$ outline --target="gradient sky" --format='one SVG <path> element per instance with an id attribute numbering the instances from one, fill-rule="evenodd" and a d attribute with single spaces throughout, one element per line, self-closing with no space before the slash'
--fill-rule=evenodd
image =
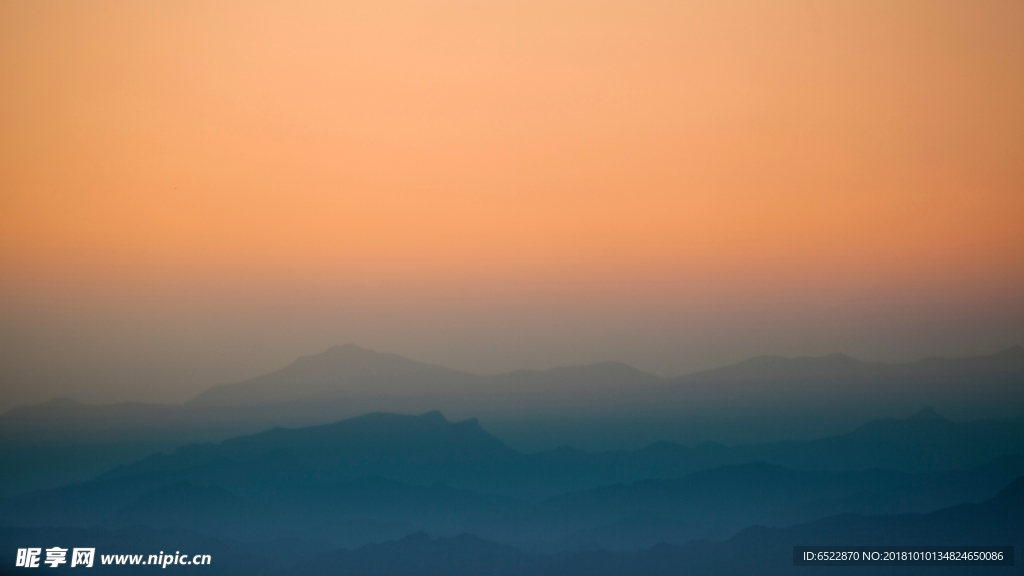
<path id="1" fill-rule="evenodd" d="M 821 354 L 838 351 L 881 361 L 990 352 L 1024 341 L 1024 1 L 1002 1 L 509 1 L 65 2 L 0 0 L 0 407 L 64 394 L 88 401 L 123 399 L 180 400 L 211 384 L 249 377 L 337 343 L 349 342 L 482 373 L 615 359 L 661 374 L 683 373 L 761 354 Z"/>

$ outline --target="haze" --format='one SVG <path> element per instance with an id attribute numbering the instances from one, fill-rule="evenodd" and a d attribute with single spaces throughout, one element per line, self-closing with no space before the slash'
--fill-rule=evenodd
<path id="1" fill-rule="evenodd" d="M 657 374 L 679 374 L 764 354 L 847 354 L 876 361 L 988 353 L 1024 342 L 1024 5 L 1016 1 L 528 2 L 1 2 L 0 25 L 0 408 L 64 395 L 83 400 L 182 400 L 212 384 L 240 380 L 280 367 L 296 357 L 347 342 L 480 373 L 618 359 Z"/>

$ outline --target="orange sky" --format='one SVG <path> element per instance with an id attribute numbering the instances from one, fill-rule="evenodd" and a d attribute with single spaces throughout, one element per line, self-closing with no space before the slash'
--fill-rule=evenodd
<path id="1" fill-rule="evenodd" d="M 197 310 L 237 309 L 239 319 L 270 308 L 281 318 L 299 304 L 302 318 L 361 318 L 358 330 L 294 322 L 291 341 L 260 340 L 262 348 L 309 353 L 342 337 L 483 371 L 619 356 L 660 371 L 683 371 L 753 353 L 819 353 L 820 333 L 863 317 L 864 309 L 929 330 L 947 324 L 949 337 L 889 354 L 946 353 L 1017 343 L 1024 333 L 1024 3 L 1017 1 L 686 1 L 188 2 L 61 2 L 0 0 L 0 286 L 5 340 L 31 359 L 49 349 L 87 357 L 83 342 L 100 339 L 108 350 L 162 329 L 102 319 L 192 313 L 174 338 L 224 342 L 254 329 L 243 323 L 212 333 Z M 784 319 L 810 299 L 817 306 L 794 332 L 774 341 L 732 315 Z M 821 344 L 882 357 L 885 322 Z M 198 380 L 236 377 L 257 369 L 238 357 L 228 367 L 188 376 Z M 668 344 L 659 322 L 694 322 L 705 328 Z M 602 345 L 558 349 L 554 342 L 587 338 L 595 321 L 608 337 Z M 0 371 L 32 379 L 38 365 L 8 356 Z M 529 328 L 485 346 L 487 333 L 518 323 Z M 947 315 L 1003 319 L 962 330 Z M 476 318 L 434 344 L 454 315 Z M 160 371 L 194 357 L 186 354 L 152 364 Z M 720 334 L 720 345 L 706 345 L 709 331 Z M 552 318 L 574 309 L 562 325 Z"/>

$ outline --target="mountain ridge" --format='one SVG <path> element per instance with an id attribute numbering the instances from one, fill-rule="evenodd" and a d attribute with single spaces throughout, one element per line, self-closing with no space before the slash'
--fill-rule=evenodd
<path id="1" fill-rule="evenodd" d="M 344 565 L 353 576 L 382 576 L 414 574 L 421 576 L 464 576 L 484 574 L 508 576 L 542 575 L 577 576 L 671 576 L 682 574 L 726 576 L 756 574 L 830 574 L 836 571 L 835 567 L 820 568 L 793 566 L 792 551 L 794 545 L 905 545 L 956 546 L 971 542 L 1021 546 L 1024 535 L 1019 519 L 1024 513 L 1024 477 L 1019 477 L 986 502 L 954 506 L 925 514 L 870 516 L 846 515 L 828 517 L 783 528 L 748 527 L 722 542 L 695 541 L 682 545 L 662 543 L 637 552 L 615 552 L 601 550 L 555 555 L 532 554 L 469 534 L 450 538 L 432 538 L 420 532 L 403 538 L 350 550 L 330 551 L 291 568 L 313 576 L 334 574 Z M 908 568 L 897 566 L 853 569 L 874 574 L 907 574 Z M 987 574 L 1018 574 L 1014 567 L 984 568 Z"/>
<path id="2" fill-rule="evenodd" d="M 83 480 L 110 466 L 188 443 L 216 441 L 273 428 L 319 425 L 374 412 L 417 414 L 437 409 L 457 421 L 475 417 L 492 433 L 520 451 L 536 452 L 564 444 L 587 450 L 635 450 L 661 439 L 691 445 L 710 440 L 733 445 L 821 438 L 841 434 L 875 419 L 899 417 L 929 407 L 959 422 L 1013 417 L 1024 413 L 1024 348 L 1014 347 L 990 355 L 964 359 L 934 359 L 899 365 L 870 364 L 839 354 L 791 359 L 762 357 L 673 380 L 659 377 L 616 362 L 482 376 L 346 345 L 296 360 L 281 370 L 247 381 L 213 388 L 185 404 L 151 404 L 143 403 L 85 404 L 66 399 L 16 407 L 0 415 L 0 495 Z"/>

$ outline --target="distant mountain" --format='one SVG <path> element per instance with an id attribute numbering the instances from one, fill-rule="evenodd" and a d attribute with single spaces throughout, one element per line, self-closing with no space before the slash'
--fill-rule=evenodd
<path id="1" fill-rule="evenodd" d="M 1024 417 L 1001 420 L 987 420 L 957 423 L 944 419 L 926 409 L 905 419 L 881 419 L 870 422 L 849 433 L 805 442 L 792 441 L 731 446 L 708 442 L 691 447 L 661 441 L 637 451 L 612 451 L 591 453 L 565 447 L 532 455 L 532 460 L 552 475 L 551 470 L 572 469 L 581 477 L 600 478 L 603 484 L 678 477 L 695 471 L 748 463 L 763 462 L 802 471 L 861 471 L 876 468 L 914 472 L 953 470 L 980 466 L 1006 455 L 1024 455 Z"/>
<path id="2" fill-rule="evenodd" d="M 462 488 L 500 488 L 507 492 L 515 487 L 515 475 L 525 457 L 485 433 L 474 419 L 452 424 L 434 412 L 416 416 L 372 414 L 328 425 L 291 430 L 276 429 L 215 444 L 188 445 L 169 455 L 158 454 L 132 464 L 116 468 L 92 481 L 27 494 L 0 505 L 0 521 L 25 525 L 55 525 L 88 526 L 101 522 L 128 505 L 173 486 L 218 487 L 226 492 L 193 492 L 198 499 L 218 495 L 227 499 L 217 501 L 217 506 L 231 506 L 227 494 L 248 498 L 284 492 L 308 491 L 374 476 L 411 484 L 428 486 L 442 482 Z"/>
<path id="3" fill-rule="evenodd" d="M 412 361 L 394 354 L 370 351 L 351 344 L 333 347 L 319 354 L 301 357 L 281 370 L 239 383 L 215 386 L 188 401 L 189 406 L 224 406 L 292 402 L 326 397 L 352 395 L 440 393 L 452 390 L 450 384 L 473 376 L 439 366 Z"/>
<path id="4" fill-rule="evenodd" d="M 332 348 L 322 353 L 302 358 L 281 370 L 240 383 L 216 386 L 188 401 L 186 407 L 233 407 L 263 405 L 285 405 L 305 402 L 330 403 L 339 401 L 360 406 L 365 411 L 420 411 L 439 409 L 458 414 L 505 412 L 547 406 L 559 410 L 570 406 L 585 407 L 580 401 L 580 393 L 603 399 L 627 397 L 664 380 L 621 363 L 610 362 L 545 370 L 520 370 L 498 375 L 479 375 L 412 361 L 393 354 L 378 353 L 349 344 Z"/>
<path id="5" fill-rule="evenodd" d="M 884 419 L 868 423 L 847 434 L 808 442 L 785 442 L 734 446 L 707 443 L 693 447 L 661 442 L 637 451 L 584 452 L 565 447 L 528 456 L 512 449 L 482 429 L 475 418 L 453 424 L 436 411 L 416 416 L 375 413 L 320 426 L 291 429 L 279 428 L 218 443 L 187 445 L 168 455 L 159 454 L 107 472 L 100 479 L 174 473 L 225 461 L 271 466 L 270 458 L 286 456 L 296 462 L 288 468 L 289 477 L 301 482 L 303 473 L 313 478 L 346 481 L 362 476 L 378 476 L 417 484 L 443 482 L 456 487 L 498 492 L 517 492 L 520 496 L 537 497 L 618 482 L 677 477 L 698 470 L 760 461 L 805 471 L 887 469 L 909 471 L 937 471 L 976 467 L 1005 455 L 1024 454 L 1024 419 L 955 423 L 925 411 L 904 420 Z"/>
<path id="6" fill-rule="evenodd" d="M 319 354 L 301 357 L 286 368 L 260 378 L 273 379 L 296 383 L 315 381 L 329 381 L 340 377 L 374 374 L 395 374 L 449 372 L 453 370 L 440 366 L 416 362 L 391 353 L 381 353 L 361 348 L 353 344 L 348 344 L 332 347 Z"/>
<path id="7" fill-rule="evenodd" d="M 609 572 L 607 562 L 587 562 L 581 558 L 567 566 L 587 571 L 561 570 L 563 574 L 593 574 L 616 573 L 661 575 L 676 574 L 684 566 L 690 574 L 834 574 L 837 568 L 792 567 L 792 546 L 838 545 L 867 546 L 954 546 L 975 545 L 1012 546 L 1021 551 L 1024 538 L 1024 476 L 1017 479 L 991 499 L 977 504 L 964 504 L 925 514 L 881 515 L 870 516 L 854 515 L 835 516 L 782 529 L 752 527 L 719 544 L 692 543 L 684 546 L 660 545 L 625 561 L 630 569 L 625 572 Z M 896 568 L 850 568 L 873 574 L 905 574 L 915 569 Z M 1013 567 L 985 567 L 985 574 L 1020 574 L 1020 563 Z M 947 568 L 926 568 L 928 572 L 974 573 L 981 569 Z"/>
<path id="8" fill-rule="evenodd" d="M 274 459 L 284 459 L 294 464 L 282 467 L 277 479 L 300 483 L 316 481 L 328 478 L 333 481 L 369 476 L 379 476 L 418 483 L 458 480 L 472 484 L 474 475 L 490 473 L 489 467 L 503 468 L 526 458 L 484 431 L 475 419 L 452 423 L 435 411 L 416 416 L 374 413 L 327 425 L 293 429 L 278 428 L 254 435 L 236 438 L 219 443 L 187 446 L 168 456 L 156 455 L 142 461 L 113 470 L 99 477 L 105 479 L 153 473 L 165 474 L 223 461 L 278 467 Z"/>
<path id="9" fill-rule="evenodd" d="M 777 357 L 758 357 L 733 365 L 676 378 L 667 383 L 659 398 L 671 407 L 683 402 L 694 402 L 706 409 L 727 409 L 745 414 L 771 412 L 797 416 L 802 412 L 819 410 L 834 416 L 860 413 L 873 406 L 908 412 L 921 409 L 923 403 L 958 419 L 981 418 L 999 414 L 1008 416 L 1024 412 L 1024 348 L 1019 346 L 988 356 L 959 359 L 929 359 L 903 364 L 888 364 L 864 362 L 839 354 L 820 357 L 783 358 Z"/>
<path id="10" fill-rule="evenodd" d="M 857 428 L 850 433 L 807 442 L 784 442 L 736 447 L 732 449 L 734 457 L 760 459 L 777 464 L 803 470 L 860 470 L 874 467 L 904 470 L 933 471 L 975 466 L 1007 454 L 1024 454 L 1024 417 L 996 420 L 982 420 L 959 423 L 941 417 L 927 407 L 905 419 L 888 418 L 875 420 Z"/>
<path id="11" fill-rule="evenodd" d="M 0 416 L 0 496 L 85 480 L 105 469 L 162 450 L 193 442 L 216 441 L 274 428 L 324 424 L 372 412 L 421 413 L 438 409 L 457 421 L 477 417 L 489 431 L 519 450 L 539 451 L 565 444 L 588 450 L 632 450 L 659 440 L 693 444 L 708 440 L 738 444 L 762 444 L 787 439 L 804 440 L 834 436 L 875 418 L 906 416 L 929 406 L 956 420 L 994 419 L 1024 414 L 1024 348 L 1016 347 L 993 355 L 966 359 L 933 359 L 894 365 L 863 362 L 841 355 L 812 358 L 759 357 L 734 365 L 673 379 L 663 379 L 616 362 L 485 376 L 462 372 L 346 345 L 300 359 L 280 371 L 241 383 L 215 387 L 184 405 L 127 404 L 87 405 L 64 399 L 13 409 Z"/>
<path id="12" fill-rule="evenodd" d="M 758 357 L 733 365 L 675 378 L 661 378 L 616 362 L 541 370 L 522 370 L 500 375 L 478 375 L 368 350 L 350 344 L 298 359 L 281 370 L 243 382 L 216 386 L 180 406 L 124 403 L 93 407 L 65 400 L 14 409 L 0 416 L 0 447 L 22 443 L 70 443 L 122 441 L 127 437 L 174 443 L 219 439 L 273 427 L 321 424 L 370 412 L 419 413 L 437 409 L 458 420 L 477 416 L 502 438 L 524 449 L 542 449 L 566 443 L 589 449 L 633 448 L 658 440 L 692 442 L 710 440 L 744 443 L 820 437 L 845 431 L 869 419 L 905 415 L 929 406 L 956 420 L 1004 417 L 1024 414 L 1024 347 L 1015 347 L 993 355 L 962 359 L 930 359 L 904 364 L 867 363 L 839 354 L 815 358 Z"/>
<path id="13" fill-rule="evenodd" d="M 932 373 L 947 374 L 961 372 L 1014 373 L 1019 371 L 1024 361 L 1024 346 L 1015 346 L 990 355 L 965 358 L 928 358 L 913 362 L 888 364 L 862 361 L 840 353 L 835 353 L 819 357 L 799 357 L 759 356 L 734 364 L 698 372 L 673 379 L 678 382 L 726 382 L 800 380 L 856 376 Z"/>
<path id="14" fill-rule="evenodd" d="M 671 379 L 660 378 L 616 362 L 543 370 L 522 370 L 500 375 L 482 376 L 408 360 L 398 356 L 365 350 L 351 344 L 299 359 L 282 370 L 244 382 L 215 387 L 189 401 L 189 406 L 235 406 L 288 403 L 348 397 L 377 397 L 379 411 L 441 409 L 457 415 L 493 416 L 519 414 L 569 413 L 580 414 L 609 413 L 654 415 L 665 412 L 694 415 L 715 411 L 792 413 L 815 408 L 833 410 L 837 404 L 860 414 L 868 407 L 886 406 L 888 410 L 913 411 L 922 408 L 922 400 L 948 414 L 971 418 L 1024 413 L 1024 347 L 1015 347 L 990 356 L 961 359 L 930 359 L 904 364 L 868 363 L 840 354 L 817 357 L 756 357 L 737 364 Z"/>
<path id="15" fill-rule="evenodd" d="M 186 529 L 214 537 L 246 541 L 262 541 L 285 537 L 326 540 L 337 546 L 356 546 L 400 537 L 421 530 L 437 536 L 452 536 L 467 532 L 533 550 L 641 549 L 663 541 L 682 543 L 695 539 L 723 539 L 751 523 L 779 526 L 839 513 L 874 513 L 898 511 L 926 511 L 961 502 L 984 500 L 1024 470 L 1024 458 L 1002 460 L 976 470 L 915 475 L 879 470 L 857 473 L 803 473 L 763 464 L 741 465 L 692 474 L 679 479 L 612 486 L 554 498 L 536 505 L 504 497 L 453 489 L 441 484 L 418 486 L 377 478 L 361 478 L 350 482 L 315 484 L 265 479 L 245 484 L 225 466 L 212 467 L 190 481 L 177 481 L 138 495 L 153 484 L 142 487 L 120 480 L 49 493 L 3 509 L 5 522 L 23 525 L 57 525 L 123 527 L 136 525 L 159 529 Z"/>
<path id="16" fill-rule="evenodd" d="M 1019 481 L 986 505 L 948 508 L 941 514 L 915 515 L 958 503 L 981 502 L 1024 471 L 1024 347 L 970 360 L 931 359 L 900 365 L 868 363 L 837 354 L 818 358 L 763 357 L 679 378 L 663 379 L 615 362 L 482 377 L 347 345 L 301 359 L 274 374 L 212 389 L 184 405 L 120 404 L 89 406 L 65 399 L 16 409 L 0 416 L 0 496 L 0 518 L 0 541 L 78 532 L 103 543 L 126 528 L 146 537 L 136 543 L 164 547 L 156 538 L 185 538 L 188 546 L 208 546 L 233 559 L 259 541 L 263 569 L 287 571 L 303 561 L 310 574 L 348 566 L 352 573 L 451 569 L 449 573 L 616 573 L 788 573 L 793 543 L 927 543 L 1005 535 L 1019 544 Z M 551 446 L 568 437 L 578 443 L 528 454 L 509 446 Z M 744 442 L 668 442 L 694 437 L 744 438 Z M 630 449 L 583 451 L 586 445 L 627 445 Z M 726 538 L 751 524 L 727 542 L 690 541 Z M 309 552 L 299 557 L 284 550 L 289 546 Z M 338 545 L 355 549 L 318 555 Z"/>
<path id="17" fill-rule="evenodd" d="M 925 415 L 901 421 L 872 423 L 849 435 L 824 441 L 733 447 L 707 445 L 696 449 L 662 443 L 640 451 L 591 454 L 565 449 L 528 456 L 513 450 L 484 431 L 475 420 L 454 423 L 435 412 L 415 416 L 372 414 L 324 426 L 274 430 L 221 442 L 192 445 L 112 470 L 91 481 L 23 495 L 0 504 L 0 523 L 25 526 L 124 526 L 139 524 L 158 529 L 180 528 L 222 538 L 256 540 L 287 537 L 328 539 L 335 545 L 356 545 L 425 530 L 437 536 L 468 532 L 537 550 L 576 549 L 596 546 L 635 549 L 663 541 L 684 542 L 694 538 L 722 538 L 751 523 L 782 525 L 841 512 L 869 513 L 930 510 L 955 503 L 982 500 L 1024 471 L 1024 456 L 1004 456 L 1024 442 L 1020 427 L 1001 427 L 961 425 Z M 977 459 L 994 453 L 994 463 L 958 472 L 937 465 L 982 465 Z M 876 461 L 895 462 L 920 472 L 870 469 Z M 786 469 L 771 460 L 791 460 L 815 471 Z M 929 444 L 937 425 L 942 434 L 937 443 Z M 850 452 L 849 466 L 836 455 Z"/>
<path id="18" fill-rule="evenodd" d="M 783 529 L 749 528 L 723 543 L 695 542 L 684 545 L 660 544 L 649 549 L 633 553 L 597 551 L 568 555 L 527 554 L 513 548 L 468 535 L 433 540 L 421 533 L 396 541 L 366 546 L 356 550 L 325 553 L 290 568 L 290 573 L 298 572 L 312 576 L 342 574 L 357 576 L 427 576 L 498 575 L 505 576 L 548 575 L 571 576 L 640 576 L 786 574 L 835 574 L 837 570 L 869 574 L 906 574 L 917 570 L 903 567 L 881 568 L 793 567 L 792 560 L 793 545 L 964 545 L 969 544 L 1012 545 L 1019 551 L 1024 539 L 1024 476 L 984 503 L 961 505 L 922 515 L 836 516 Z M 1019 564 L 1015 567 L 959 568 L 927 568 L 928 573 L 954 573 L 1019 574 Z"/>
<path id="19" fill-rule="evenodd" d="M 750 525 L 784 526 L 837 514 L 888 514 L 930 511 L 964 502 L 976 502 L 989 498 L 1017 477 L 1024 475 L 1024 455 L 1003 458 L 979 468 L 970 470 L 911 474 L 904 472 L 876 469 L 854 472 L 803 472 L 763 463 L 742 464 L 693 473 L 677 479 L 644 481 L 610 486 L 560 496 L 540 503 L 540 514 L 566 525 L 576 524 L 578 531 L 564 544 L 569 548 L 599 547 L 606 550 L 647 548 L 663 541 L 682 543 L 700 539 L 721 540 Z"/>
<path id="20" fill-rule="evenodd" d="M 763 574 L 768 575 L 831 575 L 840 572 L 879 575 L 918 573 L 1020 574 L 1020 563 L 1013 567 L 959 568 L 878 568 L 792 567 L 793 545 L 1013 545 L 1019 552 L 1024 544 L 1024 476 L 985 502 L 955 506 L 926 514 L 834 516 L 785 528 L 749 527 L 724 542 L 699 541 L 682 545 L 662 544 L 637 552 L 588 551 L 572 554 L 534 554 L 468 534 L 434 539 L 422 532 L 349 550 L 328 550 L 325 543 L 298 539 L 273 540 L 253 546 L 179 530 L 155 530 L 138 527 L 117 530 L 93 529 L 0 527 L 0 573 L 19 573 L 22 569 L 13 567 L 16 548 L 83 545 L 96 547 L 96 560 L 89 573 L 132 574 L 153 573 L 153 565 L 102 564 L 102 557 L 142 554 L 141 562 L 162 552 L 211 555 L 210 572 L 224 575 L 301 574 L 311 576 L 660 576 L 684 574 L 703 576 Z M 66 565 L 56 571 L 70 570 Z"/>

